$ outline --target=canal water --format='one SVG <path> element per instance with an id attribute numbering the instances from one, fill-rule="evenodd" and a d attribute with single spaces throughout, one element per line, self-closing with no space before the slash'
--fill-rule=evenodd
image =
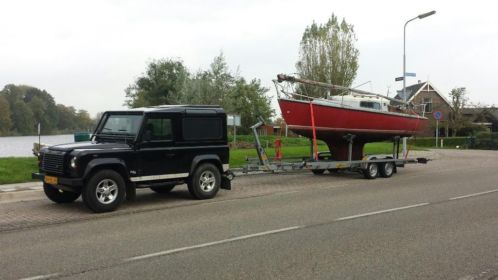
<path id="1" fill-rule="evenodd" d="M 38 142 L 38 136 L 16 136 L 14 137 L 0 137 L 0 157 L 22 157 L 33 156 L 32 150 L 33 144 Z M 66 143 L 74 142 L 74 137 L 71 133 L 67 135 L 59 135 L 41 136 L 41 143 L 43 144 L 52 145 Z"/>

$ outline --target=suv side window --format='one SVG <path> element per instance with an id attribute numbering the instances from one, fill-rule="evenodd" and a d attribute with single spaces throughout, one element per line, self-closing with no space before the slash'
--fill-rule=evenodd
<path id="1" fill-rule="evenodd" d="M 222 120 L 219 118 L 207 118 L 185 118 L 183 121 L 183 138 L 188 141 L 205 140 L 219 140 L 223 138 Z"/>
<path id="2" fill-rule="evenodd" d="M 173 140 L 172 127 L 172 122 L 170 118 L 154 117 L 147 119 L 145 126 L 145 135 L 149 135 L 151 141 L 168 141 Z"/>

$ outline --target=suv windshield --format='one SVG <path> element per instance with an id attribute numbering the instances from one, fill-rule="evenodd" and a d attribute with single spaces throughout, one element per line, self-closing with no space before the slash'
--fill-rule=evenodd
<path id="1" fill-rule="evenodd" d="M 105 134 L 114 134 L 133 135 L 137 134 L 141 124 L 142 120 L 142 115 L 115 115 L 113 114 L 108 117 L 102 127 L 100 133 Z"/>

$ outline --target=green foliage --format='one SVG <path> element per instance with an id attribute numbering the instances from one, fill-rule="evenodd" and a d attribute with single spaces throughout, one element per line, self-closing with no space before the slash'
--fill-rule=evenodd
<path id="1" fill-rule="evenodd" d="M 498 150 L 498 132 L 482 132 L 475 135 L 477 136 L 468 137 L 468 147 L 472 149 L 481 149 L 494 150 Z"/>
<path id="2" fill-rule="evenodd" d="M 299 60 L 296 65 L 297 70 L 301 78 L 344 86 L 350 86 L 355 78 L 358 67 L 358 61 L 359 51 L 355 46 L 357 39 L 352 25 L 347 23 L 344 18 L 340 23 L 336 16 L 333 14 L 325 24 L 318 24 L 314 22 L 309 26 L 305 30 L 301 40 L 300 47 Z M 319 88 L 308 86 L 301 86 L 300 89 L 304 94 L 312 96 L 323 96 Z M 331 92 L 331 94 L 336 94 L 339 92 Z"/>
<path id="3" fill-rule="evenodd" d="M 32 181 L 31 176 L 31 172 L 38 170 L 37 159 L 36 157 L 9 157 L 7 158 L 0 158 L 0 184 L 7 184 L 25 182 Z"/>
<path id="4" fill-rule="evenodd" d="M 12 115 L 12 119 L 15 127 L 18 133 L 26 135 L 32 134 L 35 130 L 35 120 L 32 112 L 29 106 L 21 100 L 19 100 L 14 103 Z"/>
<path id="5" fill-rule="evenodd" d="M 94 126 L 92 120 L 87 112 L 83 110 L 77 111 L 72 107 L 67 107 L 60 104 L 56 104 L 54 99 L 48 92 L 30 86 L 8 84 L 0 92 L 0 135 L 32 135 L 37 133 L 37 124 L 41 122 L 41 134 L 51 134 L 61 132 L 71 132 L 77 130 L 89 130 Z"/>
<path id="6" fill-rule="evenodd" d="M 461 148 L 467 147 L 466 146 L 468 139 L 468 137 L 445 137 L 443 138 L 441 137 L 437 140 L 439 141 L 438 146 L 440 145 L 440 139 L 443 139 L 444 147 L 447 148 L 455 148 L 457 145 Z M 413 145 L 419 147 L 435 147 L 436 143 L 435 137 L 416 137 L 418 138 L 413 138 L 408 140 L 408 145 Z"/>
<path id="7" fill-rule="evenodd" d="M 10 131 L 12 125 L 11 114 L 10 106 L 8 101 L 5 96 L 1 95 L 0 96 L 0 135 L 6 134 L 6 133 Z"/>
<path id="8" fill-rule="evenodd" d="M 455 137 L 462 129 L 472 127 L 472 122 L 468 119 L 463 116 L 463 109 L 466 107 L 468 100 L 466 89 L 465 87 L 460 87 L 452 89 L 449 95 L 451 100 L 451 110 L 449 118 L 449 123 L 452 130 L 452 136 Z"/>
<path id="9" fill-rule="evenodd" d="M 164 104 L 178 104 L 183 94 L 189 74 L 188 70 L 186 69 L 181 60 L 165 59 L 155 60 L 148 64 L 145 74 L 137 79 L 134 84 L 129 86 L 125 91 L 127 99 L 125 104 L 132 108 Z"/>
<path id="10" fill-rule="evenodd" d="M 241 133 L 248 133 L 250 126 L 256 123 L 258 115 L 268 120 L 273 114 L 270 97 L 266 95 L 268 89 L 262 87 L 260 81 L 255 79 L 248 82 L 237 74 L 231 72 L 222 53 L 215 57 L 208 70 L 202 70 L 194 74 L 190 73 L 181 60 L 166 59 L 156 60 L 149 64 L 144 75 L 137 80 L 125 90 L 127 100 L 125 104 L 132 108 L 147 106 L 173 104 L 188 104 L 219 105 L 223 107 L 226 112 L 241 115 L 242 124 Z"/>

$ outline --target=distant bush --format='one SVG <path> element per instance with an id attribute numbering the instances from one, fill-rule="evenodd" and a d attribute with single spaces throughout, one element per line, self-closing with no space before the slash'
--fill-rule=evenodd
<path id="1" fill-rule="evenodd" d="M 458 146 L 462 148 L 466 147 L 468 141 L 468 137 L 442 137 L 438 139 L 438 145 L 439 147 L 441 143 L 441 139 L 443 139 L 443 147 L 448 148 L 454 148 Z M 408 140 L 408 143 L 415 146 L 420 147 L 434 147 L 436 146 L 436 142 L 435 137 L 417 137 Z"/>
<path id="2" fill-rule="evenodd" d="M 490 149 L 494 150 L 498 149 L 498 133 L 480 132 L 476 136 L 460 137 L 440 137 L 443 141 L 443 148 L 455 148 L 458 146 L 459 148 L 476 149 Z M 409 139 L 409 144 L 419 147 L 435 147 L 435 137 L 417 137 L 415 138 Z M 438 138 L 438 146 L 440 145 L 440 141 Z"/>

